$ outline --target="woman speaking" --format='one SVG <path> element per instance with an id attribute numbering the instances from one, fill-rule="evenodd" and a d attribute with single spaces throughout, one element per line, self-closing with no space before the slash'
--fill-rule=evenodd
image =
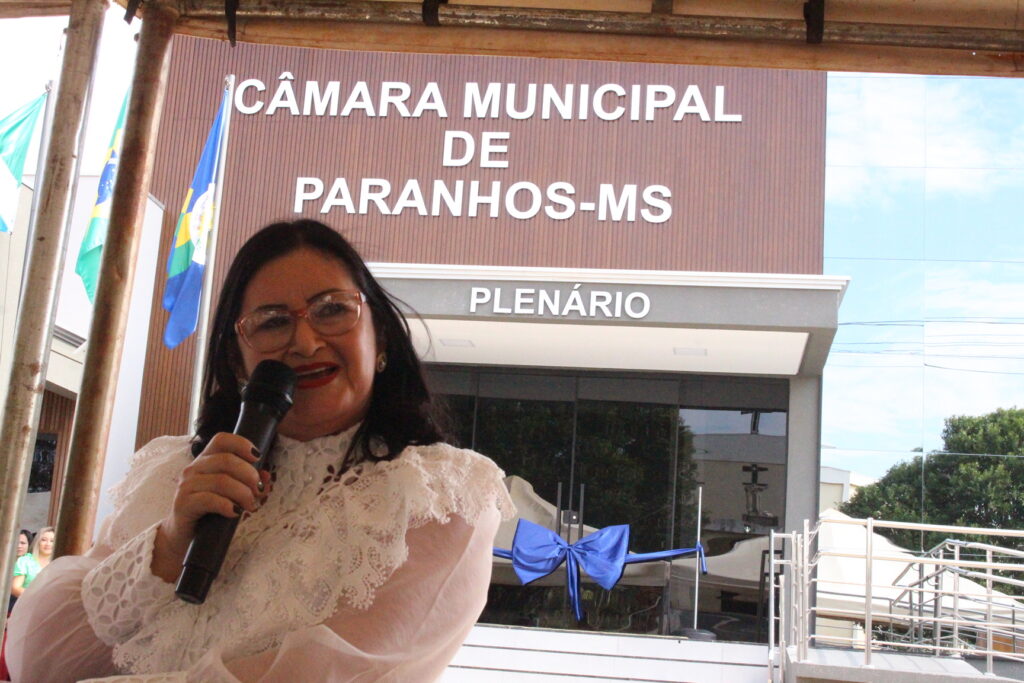
<path id="1" fill-rule="evenodd" d="M 500 519 L 514 514 L 499 470 L 487 457 L 446 444 L 403 316 L 344 237 L 321 223 L 301 220 L 264 227 L 241 248 L 228 272 L 212 325 L 201 409 L 195 436 L 157 437 L 134 456 L 128 476 L 112 491 L 116 511 L 104 521 L 95 545 L 85 556 L 56 559 L 18 602 L 11 619 L 7 647 L 13 681 L 68 681 L 126 673 L 139 681 L 431 681 L 440 676 L 484 607 L 490 574 L 492 540 Z M 241 390 L 257 363 L 269 359 L 284 362 L 298 375 L 293 406 L 280 423 L 268 470 L 258 471 L 251 465 L 261 456 L 247 439 L 230 433 L 239 415 Z M 202 605 L 175 598 L 174 585 L 199 518 L 211 513 L 240 520 L 223 564 Z"/>

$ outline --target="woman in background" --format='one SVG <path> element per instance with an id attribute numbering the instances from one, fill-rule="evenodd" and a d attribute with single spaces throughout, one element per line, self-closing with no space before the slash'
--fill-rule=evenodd
<path id="1" fill-rule="evenodd" d="M 28 554 L 32 537 L 29 531 L 23 529 L 18 533 L 16 548 L 16 562 Z M 10 676 L 6 663 L 4 652 L 6 648 L 6 628 L 0 643 L 0 681 L 5 681 L 9 680 Z M 18 598 L 25 588 L 21 587 L 16 588 L 12 583 L 11 593 L 9 598 L 8 617 Z M 18 570 L 16 564 L 15 571 L 16 576 Z"/>
<path id="2" fill-rule="evenodd" d="M 16 562 L 29 552 L 31 541 L 31 533 L 23 528 L 19 533 L 17 538 L 16 555 Z M 18 597 L 25 588 L 18 588 L 17 593 L 13 584 L 12 586 L 9 603 L 8 614 L 9 615 Z M 17 572 L 17 565 L 15 568 L 15 575 Z"/>
<path id="3" fill-rule="evenodd" d="M 30 551 L 17 559 L 13 572 L 12 597 L 19 598 L 43 569 L 48 566 L 52 558 L 55 539 L 55 531 L 53 527 L 44 527 L 37 532 Z"/>

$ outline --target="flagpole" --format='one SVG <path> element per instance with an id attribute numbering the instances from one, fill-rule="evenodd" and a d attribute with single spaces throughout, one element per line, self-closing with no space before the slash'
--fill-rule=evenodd
<path id="1" fill-rule="evenodd" d="M 43 130 L 37 157 L 36 174 L 34 181 L 34 188 L 31 202 L 26 245 L 31 245 L 35 227 L 39 204 L 42 195 L 40 191 L 45 181 L 45 161 L 50 139 L 52 123 L 54 102 L 56 98 L 57 83 L 51 79 L 46 84 L 47 99 L 43 121 Z M 23 263 L 22 279 L 18 302 L 20 312 L 22 299 L 27 282 L 29 249 L 26 248 Z M 89 116 L 91 97 L 89 93 L 94 74 L 90 74 L 90 84 L 87 90 L 85 108 L 82 118 L 83 122 L 87 122 Z M 58 62 L 62 62 L 67 40 L 67 31 L 65 30 L 60 41 L 57 56 Z M 68 213 L 69 219 L 73 211 L 74 203 L 72 199 Z"/>
<path id="2" fill-rule="evenodd" d="M 26 231 L 26 248 L 23 258 L 23 265 L 21 283 L 18 301 L 18 308 L 20 313 L 21 304 L 28 278 L 28 265 L 30 249 L 35 231 L 35 226 L 41 194 L 40 190 L 44 181 L 45 160 L 50 138 L 50 130 L 52 126 L 53 108 L 55 97 L 55 84 L 53 80 L 49 80 L 46 84 L 47 99 L 44 111 L 42 124 L 43 128 L 37 158 L 36 170 L 28 224 Z M 88 113 L 88 103 L 82 119 L 87 121 Z"/>
<path id="3" fill-rule="evenodd" d="M 198 418 L 203 389 L 204 371 L 209 330 L 209 311 L 211 307 L 214 271 L 216 263 L 217 244 L 219 237 L 219 222 L 221 211 L 228 144 L 235 78 L 233 74 L 225 77 L 225 89 L 228 93 L 227 98 L 227 110 L 222 121 L 222 131 L 218 155 L 213 218 L 209 234 L 207 235 L 206 256 L 196 335 L 189 417 L 189 430 L 194 429 Z"/>

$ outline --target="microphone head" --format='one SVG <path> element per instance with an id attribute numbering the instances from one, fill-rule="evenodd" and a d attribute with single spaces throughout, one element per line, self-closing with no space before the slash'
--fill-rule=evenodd
<path id="1" fill-rule="evenodd" d="M 259 363 L 254 370 L 249 380 L 241 392 L 242 402 L 256 402 L 266 404 L 282 416 L 291 408 L 297 380 L 295 372 L 288 366 L 281 362 L 273 360 L 264 360 Z"/>

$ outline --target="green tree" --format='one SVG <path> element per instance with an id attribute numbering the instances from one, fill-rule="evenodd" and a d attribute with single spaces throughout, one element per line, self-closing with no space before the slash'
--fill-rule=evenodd
<path id="1" fill-rule="evenodd" d="M 878 482 L 861 488 L 840 510 L 854 517 L 872 517 L 877 519 L 1019 530 L 1024 524 L 1024 456 L 1024 431 L 1024 409 L 1010 408 L 979 416 L 954 416 L 946 419 L 943 434 L 944 449 L 894 465 Z M 885 530 L 884 534 L 902 547 L 913 548 L 923 541 L 924 549 L 932 547 L 947 536 L 940 533 L 925 534 L 923 540 L 917 531 Z M 973 539 L 1024 550 L 1024 539 L 978 536 Z"/>

